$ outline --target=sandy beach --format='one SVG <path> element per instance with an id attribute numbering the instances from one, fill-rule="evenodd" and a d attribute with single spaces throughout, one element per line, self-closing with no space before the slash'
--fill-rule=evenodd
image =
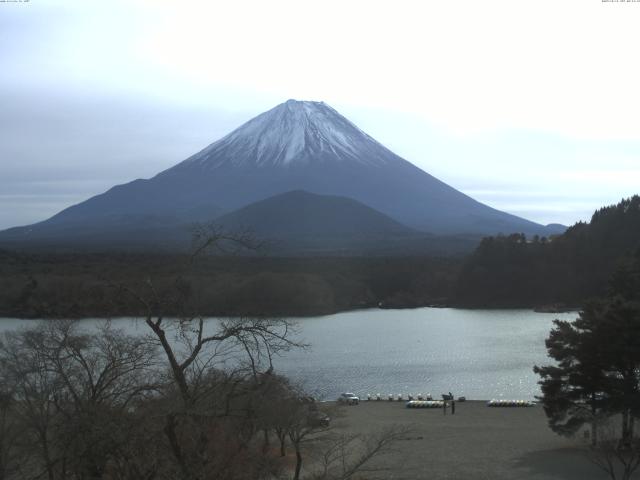
<path id="1" fill-rule="evenodd" d="M 366 474 L 366 479 L 487 479 L 566 480 L 607 479 L 607 475 L 589 461 L 585 452 L 583 439 L 566 439 L 555 434 L 548 428 L 545 414 L 540 406 L 525 408 L 489 408 L 484 401 L 456 402 L 456 413 L 444 415 L 441 409 L 406 409 L 404 402 L 364 401 L 357 406 L 338 408 L 339 414 L 333 423 L 337 432 L 371 434 L 391 425 L 412 426 L 412 431 L 396 444 L 393 452 L 375 461 L 377 466 L 384 466 L 386 470 Z"/>

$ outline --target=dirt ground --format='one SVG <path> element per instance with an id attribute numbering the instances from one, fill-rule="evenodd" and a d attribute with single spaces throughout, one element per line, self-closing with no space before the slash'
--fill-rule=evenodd
<path id="1" fill-rule="evenodd" d="M 451 479 L 498 480 L 503 479 L 558 480 L 608 479 L 607 475 L 590 462 L 584 448 L 585 440 L 569 440 L 554 434 L 548 427 L 544 412 L 540 406 L 525 408 L 490 408 L 480 401 L 456 402 L 456 413 L 444 415 L 441 409 L 406 409 L 404 402 L 364 401 L 359 406 L 337 407 L 340 412 L 333 421 L 334 431 L 370 435 L 391 425 L 412 426 L 412 431 L 398 441 L 390 454 L 376 460 L 375 466 L 386 470 L 366 474 L 366 479 Z"/>

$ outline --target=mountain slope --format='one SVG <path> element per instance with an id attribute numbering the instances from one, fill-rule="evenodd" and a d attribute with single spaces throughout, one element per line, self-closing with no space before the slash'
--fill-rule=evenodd
<path id="1" fill-rule="evenodd" d="M 350 198 L 314 194 L 303 191 L 292 191 L 253 203 L 216 219 L 216 223 L 228 231 L 248 231 L 266 243 L 264 251 L 271 253 L 322 254 L 348 253 L 353 254 L 378 254 L 402 251 L 411 253 L 440 252 L 457 252 L 472 248 L 471 241 L 461 242 L 447 250 L 442 244 L 435 245 L 430 235 L 406 227 L 387 216 Z"/>
<path id="2" fill-rule="evenodd" d="M 247 228 L 262 237 L 280 237 L 284 238 L 314 236 L 329 237 L 368 236 L 385 237 L 396 236 L 411 237 L 424 236 L 424 234 L 404 226 L 387 216 L 354 200 L 344 197 L 319 195 L 299 190 L 284 193 L 252 204 L 218 218 L 215 222 L 231 230 Z"/>
<path id="3" fill-rule="evenodd" d="M 292 191 L 259 201 L 217 218 L 213 222 L 216 228 L 230 234 L 254 237 L 262 246 L 254 253 L 270 255 L 401 255 L 454 255 L 470 252 L 481 239 L 476 236 L 435 236 L 406 227 L 387 216 L 351 198 L 313 194 L 303 191 Z M 193 224 L 181 222 L 179 218 L 157 217 L 150 215 L 114 215 L 104 218 L 102 223 L 89 228 L 78 228 L 79 222 L 42 224 L 38 229 L 37 242 L 23 242 L 30 232 L 27 228 L 16 228 L 3 232 L 1 240 L 3 245 L 14 248 L 25 247 L 38 250 L 73 251 L 102 251 L 114 249 L 133 252 L 146 251 L 164 252 L 189 250 L 192 245 Z"/>
<path id="4" fill-rule="evenodd" d="M 494 209 L 478 202 L 433 177 L 395 154 L 366 134 L 329 106 L 321 102 L 303 102 L 290 100 L 258 116 L 186 160 L 148 180 L 139 179 L 112 189 L 66 209 L 43 222 L 19 230 L 24 242 L 36 241 L 51 229 L 87 232 L 109 224 L 112 230 L 119 228 L 114 219 L 152 217 L 168 225 L 189 221 L 208 221 L 219 215 L 288 191 L 303 190 L 317 194 L 350 197 L 378 211 L 411 228 L 440 235 L 463 234 L 479 235 L 518 232 L 547 235 L 546 227 Z"/>

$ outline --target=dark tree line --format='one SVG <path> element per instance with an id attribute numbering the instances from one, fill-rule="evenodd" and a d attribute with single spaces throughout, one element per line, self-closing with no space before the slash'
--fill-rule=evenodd
<path id="1" fill-rule="evenodd" d="M 581 305 L 586 299 L 604 294 L 610 277 L 617 268 L 627 263 L 640 244 L 640 197 L 634 196 L 615 205 L 595 211 L 590 223 L 578 223 L 570 228 L 563 234 L 549 239 L 536 237 L 528 238 L 521 234 L 485 238 L 462 267 L 455 289 L 454 297 L 457 304 L 468 306 L 533 307 L 540 306 L 564 306 L 573 307 Z"/>
<path id="2" fill-rule="evenodd" d="M 198 298 L 200 313 L 204 315 L 255 316 L 301 316 L 327 314 L 355 308 L 377 307 L 379 303 L 391 306 L 420 306 L 432 303 L 444 303 L 448 298 L 461 260 L 453 258 L 400 257 L 390 258 L 337 257 L 333 258 L 280 258 L 256 256 L 202 256 L 188 272 L 183 268 L 189 257 L 174 255 L 143 255 L 108 253 L 91 255 L 87 254 L 32 254 L 0 251 L 0 316 L 26 318 L 74 318 L 140 315 L 146 314 L 144 308 L 133 296 L 123 296 L 109 286 L 110 282 L 135 288 L 151 276 L 158 293 L 172 294 L 177 277 L 181 279 L 182 287 L 191 290 L 191 298 Z M 166 305 L 166 316 L 180 314 L 175 305 Z"/>
<path id="3" fill-rule="evenodd" d="M 589 424 L 593 460 L 614 478 L 628 479 L 640 465 L 640 439 L 635 421 L 640 417 L 640 251 L 633 261 L 617 270 L 613 276 L 606 296 L 588 301 L 577 319 L 572 322 L 556 320 L 546 344 L 549 356 L 556 361 L 555 365 L 533 368 L 541 377 L 542 401 L 551 429 L 562 435 L 572 436 Z"/>

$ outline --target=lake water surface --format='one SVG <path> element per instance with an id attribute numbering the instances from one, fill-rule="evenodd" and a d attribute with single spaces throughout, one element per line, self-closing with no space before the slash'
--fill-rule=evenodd
<path id="1" fill-rule="evenodd" d="M 310 349 L 293 351 L 274 361 L 276 370 L 303 384 L 310 392 L 323 399 L 335 399 L 340 392 L 351 391 L 362 396 L 369 394 L 404 394 L 431 393 L 434 397 L 450 391 L 457 396 L 463 395 L 470 399 L 510 398 L 531 399 L 540 392 L 532 366 L 549 364 L 544 343 L 555 318 L 573 320 L 577 313 L 548 314 L 524 310 L 472 310 L 421 308 L 406 310 L 361 310 L 325 316 L 299 319 L 300 339 L 311 345 Z M 143 323 L 120 319 L 113 322 L 134 333 L 147 332 Z M 31 323 L 27 321 L 12 319 L 0 319 L 0 331 Z"/>

